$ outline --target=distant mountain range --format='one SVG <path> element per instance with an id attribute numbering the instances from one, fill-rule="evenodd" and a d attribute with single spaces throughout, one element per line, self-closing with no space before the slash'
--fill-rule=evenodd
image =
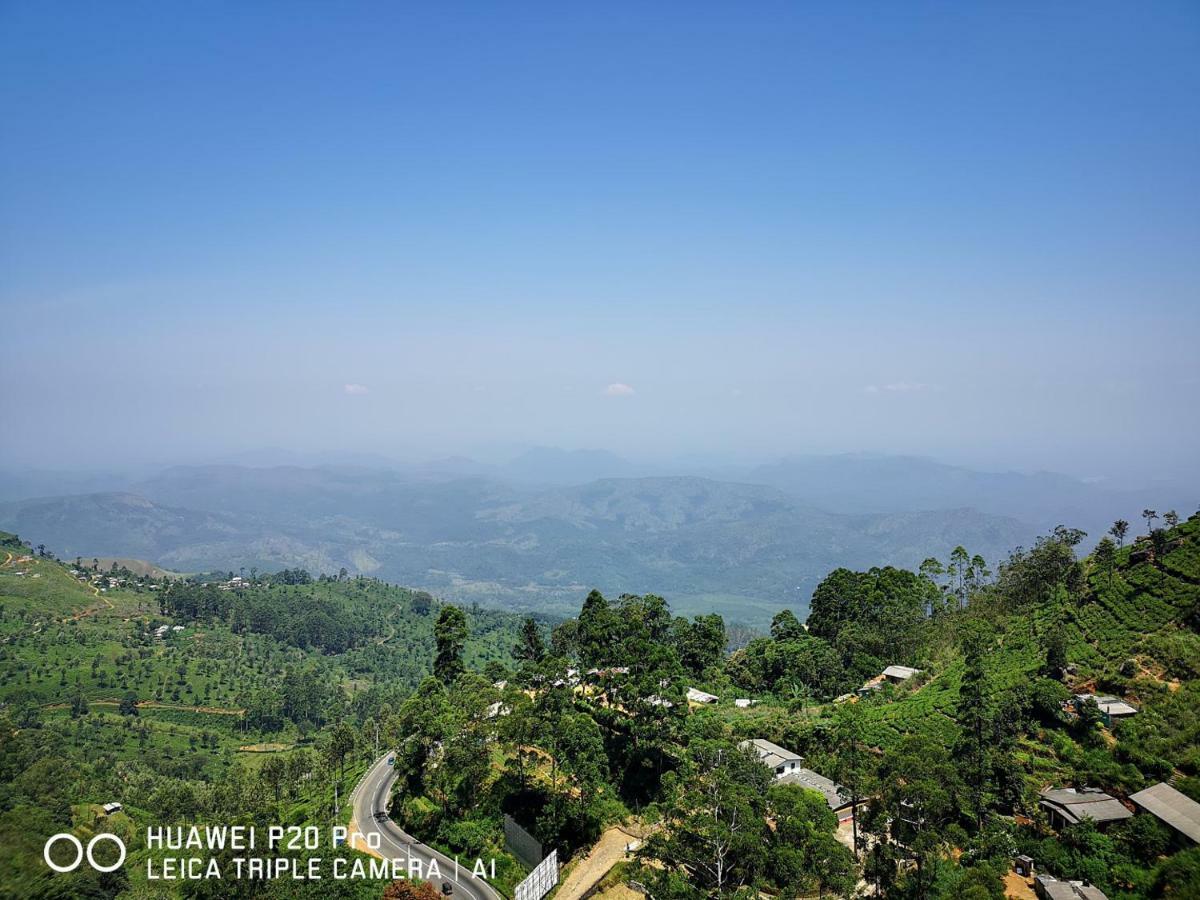
<path id="1" fill-rule="evenodd" d="M 988 474 L 914 458 L 855 456 L 797 458 L 743 472 L 739 481 L 687 476 L 653 476 L 609 453 L 533 450 L 503 468 L 456 459 L 409 467 L 215 465 L 170 468 L 148 478 L 118 483 L 119 490 L 0 502 L 0 527 L 46 545 L 62 557 L 137 557 L 176 571 L 303 566 L 315 572 L 367 573 L 465 602 L 560 613 L 575 609 L 585 591 L 662 593 L 682 612 L 718 610 L 731 619 L 760 624 L 784 605 L 803 613 L 816 582 L 835 566 L 916 565 L 929 555 L 944 558 L 958 543 L 994 562 L 1058 522 L 1093 528 L 1159 499 L 1118 495 L 1061 475 Z"/>

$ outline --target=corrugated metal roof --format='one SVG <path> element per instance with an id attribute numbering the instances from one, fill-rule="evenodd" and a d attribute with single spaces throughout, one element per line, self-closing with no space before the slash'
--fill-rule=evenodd
<path id="1" fill-rule="evenodd" d="M 1196 843 L 1200 843 L 1200 804 L 1185 795 L 1167 783 L 1160 783 L 1135 794 L 1130 798 L 1138 807 L 1153 815 L 1175 830 Z"/>
<path id="2" fill-rule="evenodd" d="M 1122 699 L 1108 695 L 1076 694 L 1075 698 L 1082 703 L 1089 699 L 1094 700 L 1101 711 L 1110 716 L 1124 716 L 1133 715 L 1138 712 L 1137 708 Z"/>
<path id="3" fill-rule="evenodd" d="M 803 760 L 800 755 L 764 739 L 754 739 L 741 742 L 738 746 L 744 749 L 748 748 L 754 751 L 765 765 L 774 768 L 789 762 L 797 762 Z"/>
<path id="4" fill-rule="evenodd" d="M 1122 820 L 1132 817 L 1132 813 L 1119 801 L 1103 791 L 1092 789 L 1071 789 L 1051 790 L 1047 789 L 1040 792 L 1042 798 L 1041 805 L 1056 812 L 1069 822 L 1076 823 L 1087 817 L 1097 823 Z"/>
<path id="5" fill-rule="evenodd" d="M 1107 896 L 1097 887 L 1078 881 L 1062 881 L 1045 874 L 1037 876 L 1036 881 L 1039 885 L 1047 900 L 1108 900 Z"/>
<path id="6" fill-rule="evenodd" d="M 801 768 L 780 778 L 778 783 L 785 784 L 795 784 L 801 787 L 820 792 L 825 798 L 830 809 L 835 810 L 848 805 L 851 801 L 849 794 L 840 786 L 831 780 L 810 769 Z"/>

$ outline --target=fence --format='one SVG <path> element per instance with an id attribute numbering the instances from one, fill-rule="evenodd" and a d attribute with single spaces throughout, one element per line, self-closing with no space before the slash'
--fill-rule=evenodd
<path id="1" fill-rule="evenodd" d="M 504 818 L 505 849 L 514 856 L 529 869 L 534 869 L 543 861 L 543 851 L 540 842 L 514 820 L 511 816 L 506 814 Z"/>
<path id="2" fill-rule="evenodd" d="M 537 865 L 527 878 L 517 885 L 514 896 L 515 900 L 540 900 L 558 884 L 559 873 L 556 849 Z"/>

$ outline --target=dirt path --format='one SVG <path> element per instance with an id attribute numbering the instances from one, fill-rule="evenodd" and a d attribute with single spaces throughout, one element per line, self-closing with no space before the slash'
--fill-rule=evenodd
<path id="1" fill-rule="evenodd" d="M 641 846 L 642 841 L 619 827 L 615 826 L 606 830 L 589 852 L 586 858 L 574 867 L 555 895 L 556 900 L 579 900 L 595 887 L 616 864 L 625 858 L 626 846 L 632 843 L 637 847 Z"/>
<path id="2" fill-rule="evenodd" d="M 97 606 L 91 606 L 77 614 L 64 618 L 62 622 L 71 621 L 76 621 L 94 614 L 100 611 L 101 607 Z M 115 609 L 114 605 L 106 596 L 102 596 L 98 587 L 90 582 L 84 582 L 85 585 L 91 589 L 95 597 L 102 600 L 107 606 L 109 610 Z"/>
<path id="3" fill-rule="evenodd" d="M 1011 870 L 1005 875 L 1005 896 L 1014 900 L 1036 900 L 1036 895 L 1028 880 Z"/>

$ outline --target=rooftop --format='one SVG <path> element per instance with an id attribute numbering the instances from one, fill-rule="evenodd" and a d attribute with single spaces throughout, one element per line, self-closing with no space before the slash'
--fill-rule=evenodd
<path id="1" fill-rule="evenodd" d="M 1132 715 L 1138 713 L 1138 709 L 1120 698 L 1105 695 L 1075 694 L 1077 701 L 1084 702 L 1089 699 L 1093 699 L 1102 712 L 1110 716 Z"/>
<path id="2" fill-rule="evenodd" d="M 1160 783 L 1130 796 L 1131 801 L 1141 809 L 1154 816 L 1195 843 L 1200 844 L 1200 804 L 1185 795 L 1167 783 Z"/>
<path id="3" fill-rule="evenodd" d="M 824 796 L 830 809 L 836 810 L 847 805 L 851 802 L 851 798 L 844 788 L 829 779 L 810 769 L 800 768 L 779 779 L 780 784 L 795 784 L 801 787 L 819 792 Z"/>
<path id="4" fill-rule="evenodd" d="M 764 739 L 754 739 L 741 742 L 740 748 L 753 750 L 764 764 L 773 769 L 790 762 L 799 762 L 804 758 L 796 753 Z"/>
<path id="5" fill-rule="evenodd" d="M 1097 887 L 1078 881 L 1060 881 L 1048 875 L 1040 875 L 1035 878 L 1042 890 L 1043 895 L 1050 900 L 1107 900 L 1107 896 Z"/>
<path id="6" fill-rule="evenodd" d="M 1040 792 L 1041 805 L 1056 812 L 1073 825 L 1086 818 L 1098 823 L 1117 821 L 1129 818 L 1133 815 L 1120 801 L 1100 790 L 1087 788 L 1079 789 L 1070 788 L 1066 789 L 1046 789 Z"/>

